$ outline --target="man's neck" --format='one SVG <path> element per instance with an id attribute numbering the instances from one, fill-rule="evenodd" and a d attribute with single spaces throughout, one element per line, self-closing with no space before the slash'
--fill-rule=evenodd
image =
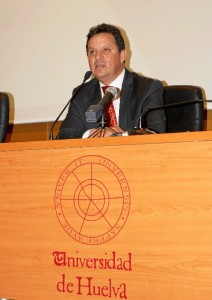
<path id="1" fill-rule="evenodd" d="M 122 72 L 126 69 L 124 68 L 122 68 L 118 74 L 118 76 L 117 74 L 114 78 L 110 79 L 106 80 L 108 81 L 100 80 L 98 81 L 102 84 L 101 85 L 105 86 L 109 86 L 112 85 L 113 82 L 116 81 L 117 77 L 118 79 L 120 75 L 121 77 Z"/>
<path id="2" fill-rule="evenodd" d="M 100 83 L 101 88 L 103 86 L 114 86 L 121 89 L 122 84 L 125 73 L 125 67 L 118 76 L 112 81 L 106 84 L 107 83 L 99 81 Z"/>

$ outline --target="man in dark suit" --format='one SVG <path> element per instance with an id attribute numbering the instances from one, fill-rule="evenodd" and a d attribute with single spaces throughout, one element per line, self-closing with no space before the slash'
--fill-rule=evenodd
<path id="1" fill-rule="evenodd" d="M 147 109 L 151 107 L 163 105 L 163 87 L 161 81 L 141 76 L 128 70 L 125 67 L 126 52 L 124 40 L 118 28 L 114 26 L 106 24 L 102 24 L 91 28 L 87 36 L 87 41 L 86 48 L 89 66 L 92 73 L 93 79 L 83 85 L 74 99 L 71 103 L 66 117 L 62 124 L 57 139 L 74 138 L 80 138 L 88 132 L 91 133 L 94 129 L 99 127 L 99 123 L 87 123 L 85 113 L 91 105 L 97 104 L 103 96 L 101 87 L 106 86 L 116 86 L 121 92 L 117 99 L 113 101 L 117 120 L 116 131 L 126 131 L 130 132 L 136 127 L 138 127 L 142 115 Z M 165 113 L 162 109 L 148 113 L 146 120 L 146 124 L 140 124 L 140 125 L 160 134 L 166 131 L 166 122 Z"/>

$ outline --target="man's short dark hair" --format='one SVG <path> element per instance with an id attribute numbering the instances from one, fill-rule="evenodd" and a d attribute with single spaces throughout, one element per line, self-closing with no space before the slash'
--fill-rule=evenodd
<path id="1" fill-rule="evenodd" d="M 88 51 L 88 43 L 89 39 L 99 33 L 111 33 L 114 37 L 116 44 L 120 52 L 125 49 L 125 43 L 121 33 L 119 29 L 116 27 L 112 25 L 103 23 L 104 24 L 100 24 L 91 28 L 90 29 L 88 34 L 87 35 L 86 51 Z"/>

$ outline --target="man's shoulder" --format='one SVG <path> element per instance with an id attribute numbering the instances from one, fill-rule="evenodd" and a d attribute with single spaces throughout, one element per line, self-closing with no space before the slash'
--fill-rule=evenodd
<path id="1" fill-rule="evenodd" d="M 85 90 L 89 89 L 98 85 L 98 80 L 95 78 L 93 78 L 87 82 L 83 83 L 82 87 L 81 85 L 81 90 L 82 90 L 86 89 Z M 74 90 L 78 89 L 80 86 L 80 85 L 76 87 L 75 86 Z"/>
<path id="2" fill-rule="evenodd" d="M 154 86 L 156 88 L 162 88 L 162 86 L 163 86 L 161 81 L 157 79 L 145 76 L 141 74 L 131 71 L 130 71 L 126 69 L 125 78 L 124 82 L 126 83 L 124 84 L 131 85 L 131 83 L 134 87 L 135 88 L 143 87 L 149 88 L 152 86 Z"/>
<path id="3" fill-rule="evenodd" d="M 132 72 L 128 71 L 131 75 L 134 80 L 139 82 L 148 83 L 150 84 L 154 82 L 161 82 L 161 81 L 155 78 L 150 77 L 146 76 L 144 76 L 144 75 L 140 73 Z"/>
<path id="4" fill-rule="evenodd" d="M 126 75 L 126 84 L 132 85 L 134 89 L 135 89 L 139 92 L 137 93 L 142 93 L 146 91 L 154 91 L 159 89 L 161 90 L 163 89 L 163 85 L 161 81 L 157 79 L 145 76 L 141 74 L 135 72 L 131 72 L 127 70 Z"/>
<path id="5" fill-rule="evenodd" d="M 92 78 L 92 79 L 85 83 L 85 86 L 90 86 L 99 84 L 99 82 L 96 78 Z"/>

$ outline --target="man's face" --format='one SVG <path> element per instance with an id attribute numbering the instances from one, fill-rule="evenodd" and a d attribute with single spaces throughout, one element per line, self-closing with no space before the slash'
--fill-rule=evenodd
<path id="1" fill-rule="evenodd" d="M 99 33 L 89 39 L 87 50 L 88 60 L 90 68 L 94 77 L 95 77 L 105 85 L 109 85 L 121 73 L 124 68 L 124 61 L 126 57 L 126 50 L 119 51 L 118 47 L 115 42 L 113 35 L 109 33 Z"/>

